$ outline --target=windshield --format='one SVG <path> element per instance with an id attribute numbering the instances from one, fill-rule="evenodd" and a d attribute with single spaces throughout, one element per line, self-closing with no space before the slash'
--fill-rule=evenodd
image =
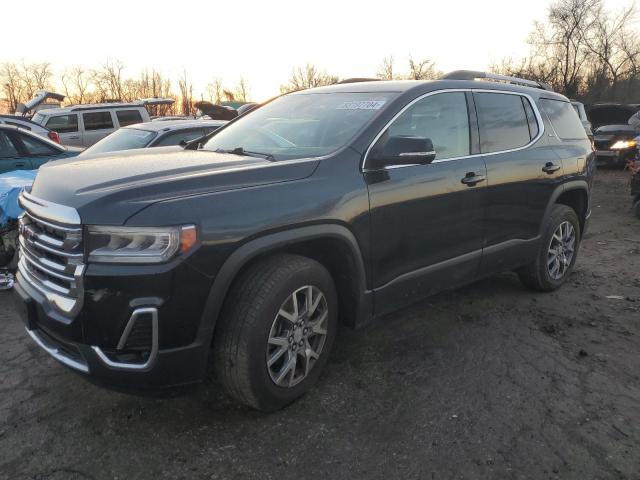
<path id="1" fill-rule="evenodd" d="M 83 154 L 105 153 L 109 152 L 141 148 L 146 147 L 157 134 L 150 131 L 132 128 L 121 128 L 114 132 L 85 150 Z"/>
<path id="2" fill-rule="evenodd" d="M 377 114 L 381 111 L 394 94 L 393 93 L 306 93 L 283 96 L 260 108 L 214 135 L 202 148 L 213 151 L 232 151 L 241 148 L 248 153 L 255 152 L 272 157 L 276 160 L 316 157 L 326 155 L 342 147 Z"/>

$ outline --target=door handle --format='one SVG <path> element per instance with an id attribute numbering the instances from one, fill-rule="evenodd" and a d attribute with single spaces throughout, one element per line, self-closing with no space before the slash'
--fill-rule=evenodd
<path id="1" fill-rule="evenodd" d="M 485 181 L 486 177 L 482 175 L 478 175 L 474 172 L 467 172 L 465 176 L 461 179 L 461 183 L 462 183 L 470 187 L 474 186 L 480 182 Z"/>
<path id="2" fill-rule="evenodd" d="M 81 137 L 77 136 L 70 136 L 68 137 L 66 138 L 68 139 L 73 140 L 77 140 Z"/>
<path id="3" fill-rule="evenodd" d="M 560 170 L 561 166 L 559 165 L 554 164 L 551 162 L 547 162 L 543 168 L 542 167 L 542 171 L 548 174 L 551 174 L 559 170 Z"/>
<path id="4" fill-rule="evenodd" d="M 15 167 L 25 167 L 26 164 L 22 162 L 16 162 L 15 165 Z"/>

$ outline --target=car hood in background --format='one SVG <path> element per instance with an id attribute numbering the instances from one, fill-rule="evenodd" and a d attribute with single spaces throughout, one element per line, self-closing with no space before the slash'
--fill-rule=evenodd
<path id="1" fill-rule="evenodd" d="M 128 150 L 119 154 L 82 157 L 48 163 L 40 169 L 31 191 L 33 195 L 44 200 L 76 208 L 83 222 L 93 224 L 121 225 L 131 216 L 143 208 L 159 201 L 188 196 L 302 179 L 312 174 L 319 161 L 311 160 L 273 162 L 260 158 L 198 150 L 194 151 L 160 151 L 153 149 Z"/>
<path id="2" fill-rule="evenodd" d="M 35 93 L 35 97 L 23 104 L 19 103 L 16 108 L 16 114 L 23 115 L 23 116 L 48 99 L 53 99 L 57 101 L 62 102 L 66 98 L 65 95 L 60 94 L 53 92 L 45 90 L 41 90 Z"/>

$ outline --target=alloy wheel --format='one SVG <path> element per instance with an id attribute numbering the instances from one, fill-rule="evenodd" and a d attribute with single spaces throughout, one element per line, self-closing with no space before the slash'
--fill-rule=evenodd
<path id="1" fill-rule="evenodd" d="M 271 379 L 277 386 L 290 388 L 298 384 L 306 378 L 319 358 L 326 340 L 329 311 L 327 301 L 324 294 L 316 287 L 307 285 L 295 290 L 282 304 L 272 324 L 268 340 L 266 359 L 266 363 Z"/>
<path id="2" fill-rule="evenodd" d="M 576 233 L 572 224 L 568 221 L 563 221 L 557 228 L 552 236 L 548 250 L 548 271 L 551 278 L 555 280 L 560 280 L 566 273 L 572 262 L 575 253 L 576 239 Z"/>

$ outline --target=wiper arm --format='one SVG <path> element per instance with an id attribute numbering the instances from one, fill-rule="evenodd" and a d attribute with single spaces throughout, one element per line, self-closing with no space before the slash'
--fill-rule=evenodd
<path id="1" fill-rule="evenodd" d="M 231 150 L 219 149 L 215 150 L 215 152 L 246 156 L 261 157 L 271 161 L 275 160 L 274 156 L 271 154 L 246 150 L 242 147 L 237 147 Z"/>

